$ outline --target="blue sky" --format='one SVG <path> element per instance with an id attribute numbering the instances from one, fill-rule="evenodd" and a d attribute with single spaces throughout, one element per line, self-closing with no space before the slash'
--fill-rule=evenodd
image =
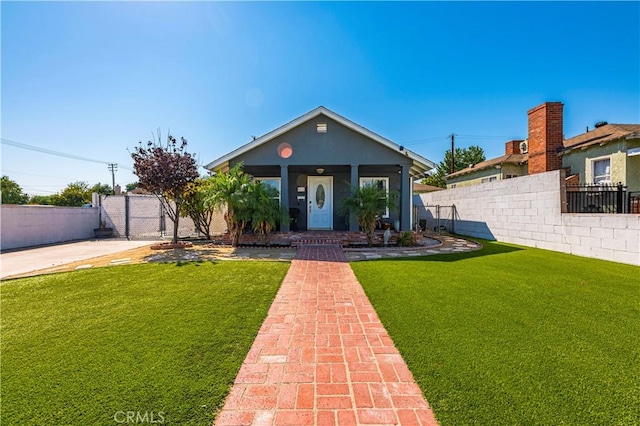
<path id="1" fill-rule="evenodd" d="M 2 34 L 2 138 L 120 165 L 115 182 L 123 185 L 136 180 L 128 151 L 158 128 L 189 139 L 189 148 L 205 164 L 260 135 L 322 105 L 438 163 L 450 145 L 446 136 L 455 132 L 458 146 L 481 145 L 489 158 L 503 154 L 505 140 L 527 137 L 527 110 L 547 100 L 565 103 L 565 135 L 570 138 L 601 120 L 617 123 L 640 123 L 640 3 L 636 2 L 373 2 L 291 3 L 151 2 L 1 2 Z M 2 172 L 18 182 L 31 194 L 52 194 L 73 181 L 112 182 L 106 164 L 67 159 L 2 144 Z"/>

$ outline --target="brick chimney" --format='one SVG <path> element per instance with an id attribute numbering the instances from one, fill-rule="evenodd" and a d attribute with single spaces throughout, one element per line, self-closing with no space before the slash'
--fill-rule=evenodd
<path id="1" fill-rule="evenodd" d="M 528 175 L 560 169 L 562 164 L 561 159 L 558 155 L 559 150 L 563 148 L 563 104 L 560 102 L 546 102 L 528 111 Z"/>
<path id="2" fill-rule="evenodd" d="M 505 143 L 505 153 L 506 155 L 515 154 L 521 154 L 520 145 L 523 141 L 524 140 L 511 140 Z"/>

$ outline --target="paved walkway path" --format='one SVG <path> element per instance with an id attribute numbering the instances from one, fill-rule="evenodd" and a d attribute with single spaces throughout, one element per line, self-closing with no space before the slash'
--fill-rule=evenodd
<path id="1" fill-rule="evenodd" d="M 233 425 L 394 425 L 437 425 L 434 415 L 352 271 L 342 250 L 337 246 L 304 246 L 299 249 L 253 345 L 242 366 L 223 408 L 216 421 L 216 426 Z"/>

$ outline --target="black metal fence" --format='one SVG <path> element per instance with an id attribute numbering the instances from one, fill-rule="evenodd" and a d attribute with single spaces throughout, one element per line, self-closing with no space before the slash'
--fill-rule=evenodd
<path id="1" fill-rule="evenodd" d="M 567 185 L 566 191 L 567 213 L 608 213 L 615 214 L 628 213 L 640 212 L 640 193 L 628 193 L 626 186 L 619 183 L 616 185 Z"/>
<path id="2" fill-rule="evenodd" d="M 456 225 L 456 221 L 458 218 L 457 210 L 455 205 L 424 205 L 422 209 L 418 209 L 418 206 L 414 206 L 414 229 L 417 230 L 419 229 L 423 231 L 428 230 L 439 234 L 443 231 L 451 233 L 455 233 Z"/>

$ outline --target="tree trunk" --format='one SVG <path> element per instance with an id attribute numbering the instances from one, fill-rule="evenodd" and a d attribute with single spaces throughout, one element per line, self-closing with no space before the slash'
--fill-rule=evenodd
<path id="1" fill-rule="evenodd" d="M 243 226 L 240 226 L 240 224 L 235 224 L 234 227 L 231 232 L 232 236 L 232 244 L 233 248 L 238 246 L 240 237 L 243 231 Z"/>
<path id="2" fill-rule="evenodd" d="M 173 223 L 174 227 L 173 232 L 173 239 L 172 241 L 175 245 L 178 241 L 178 234 L 179 222 L 180 214 L 176 213 Z M 176 212 L 180 211 L 181 203 L 176 202 Z"/>

